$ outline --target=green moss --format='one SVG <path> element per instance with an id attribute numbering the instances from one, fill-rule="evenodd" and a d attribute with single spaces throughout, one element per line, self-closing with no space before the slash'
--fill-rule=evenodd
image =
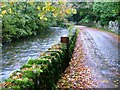
<path id="1" fill-rule="evenodd" d="M 41 58 L 37 59 L 30 59 L 28 62 L 28 64 L 32 65 L 33 64 L 48 64 L 49 62 L 49 60 L 45 58 Z"/>
<path id="2" fill-rule="evenodd" d="M 32 65 L 27 63 L 28 64 L 23 65 L 21 68 L 21 69 L 24 68 L 28 68 L 32 67 Z"/>
<path id="3" fill-rule="evenodd" d="M 55 85 L 60 77 L 61 73 L 64 72 L 64 71 L 69 64 L 69 62 L 73 52 L 75 43 L 76 41 L 77 33 L 75 32 L 70 38 L 69 47 L 67 52 L 67 48 L 66 44 L 59 44 L 55 45 L 47 51 L 42 54 L 39 58 L 35 59 L 29 59 L 27 64 L 23 65 L 21 69 L 18 72 L 22 74 L 20 78 L 16 79 L 11 78 L 14 76 L 18 76 L 17 75 L 15 71 L 14 73 L 10 78 L 5 81 L 7 82 L 11 82 L 14 84 L 11 86 L 6 87 L 8 88 L 4 88 L 4 90 L 10 88 L 12 88 L 14 90 L 38 90 L 46 88 L 51 88 L 55 87 Z M 38 85 L 38 81 L 40 82 Z"/>
<path id="4" fill-rule="evenodd" d="M 21 87 L 19 85 L 16 85 L 11 87 L 13 90 L 21 90 Z"/>

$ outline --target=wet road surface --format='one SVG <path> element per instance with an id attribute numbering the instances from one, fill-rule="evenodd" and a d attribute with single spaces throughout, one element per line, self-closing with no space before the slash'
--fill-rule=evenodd
<path id="1" fill-rule="evenodd" d="M 120 74 L 118 68 L 119 70 L 120 64 L 120 58 L 119 54 L 120 48 L 120 44 L 117 38 L 112 34 L 108 32 L 98 30 L 93 28 L 89 28 L 84 26 L 77 26 L 75 27 L 80 29 L 80 34 L 79 32 L 78 36 L 75 48 L 74 47 L 73 57 L 71 60 L 70 64 L 69 62 L 69 67 L 67 68 L 62 76 L 62 77 L 58 82 L 58 87 L 60 88 L 64 87 L 65 88 L 118 88 L 120 81 L 119 83 Z M 82 51 L 82 55 L 81 53 Z"/>
<path id="2" fill-rule="evenodd" d="M 83 41 L 83 45 L 85 50 L 85 53 L 87 58 L 86 65 L 92 69 L 92 73 L 96 76 L 94 77 L 97 78 L 99 83 L 96 87 L 105 88 L 113 88 L 117 87 L 119 83 L 119 77 L 120 79 L 119 71 L 118 71 L 120 64 L 119 66 L 120 58 L 118 51 L 120 50 L 120 48 L 117 46 L 120 46 L 120 44 L 113 36 L 108 33 L 102 31 L 96 30 L 98 29 L 88 28 L 83 26 L 82 28 L 82 26 L 78 28 L 82 29 L 81 30 L 81 40 Z"/>

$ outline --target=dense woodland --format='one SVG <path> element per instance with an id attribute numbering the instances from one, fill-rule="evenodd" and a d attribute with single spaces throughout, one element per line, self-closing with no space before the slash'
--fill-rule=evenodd
<path id="1" fill-rule="evenodd" d="M 68 19 L 70 19 L 77 23 L 78 24 L 83 23 L 81 24 L 86 23 L 90 23 L 94 21 L 100 21 L 101 25 L 108 25 L 109 20 L 110 21 L 114 21 L 116 20 L 120 21 L 120 2 L 87 2 L 89 3 L 83 2 L 74 2 L 73 4 L 75 8 L 76 6 L 77 13 L 73 15 L 73 16 Z"/>
<path id="2" fill-rule="evenodd" d="M 14 39 L 24 37 L 31 35 L 36 35 L 36 34 L 46 30 L 48 27 L 53 26 L 62 26 L 62 23 L 66 22 L 65 17 L 67 17 L 69 14 L 74 13 L 75 15 L 76 11 L 74 8 L 72 8 L 71 4 L 67 5 L 65 4 L 67 3 L 57 2 L 52 3 L 50 2 L 17 2 L 10 2 L 8 3 L 2 3 L 1 14 L 0 16 L 2 17 L 2 26 L 3 42 L 9 42 L 13 40 Z"/>
<path id="3" fill-rule="evenodd" d="M 51 3 L 53 2 L 7 2 L 3 2 L 1 8 L 1 12 L 0 16 L 2 19 L 2 38 L 3 42 L 10 42 L 14 40 L 14 39 L 18 39 L 22 37 L 30 36 L 31 35 L 35 35 L 43 31 L 52 26 L 60 26 L 64 27 L 64 23 L 73 22 L 77 23 L 75 24 L 80 24 L 87 25 L 91 26 L 94 21 L 100 21 L 101 25 L 108 25 L 108 22 L 112 20 L 113 21 L 117 20 L 120 21 L 120 2 L 79 2 L 73 2 L 69 3 L 57 2 Z"/>

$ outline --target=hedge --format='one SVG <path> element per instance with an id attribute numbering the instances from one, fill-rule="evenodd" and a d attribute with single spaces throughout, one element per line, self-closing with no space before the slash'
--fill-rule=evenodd
<path id="1" fill-rule="evenodd" d="M 40 55 L 41 56 L 35 59 L 29 59 L 27 63 L 28 64 L 23 65 L 21 68 L 10 75 L 10 77 L 4 82 L 0 84 L 1 87 L 0 88 L 2 90 L 31 90 L 50 89 L 54 89 L 57 82 L 60 77 L 61 73 L 64 72 L 65 69 L 69 64 L 70 59 L 72 55 L 73 49 L 74 51 L 74 47 L 76 40 L 77 34 L 77 30 L 75 30 L 73 34 L 69 37 L 69 49 L 68 49 L 67 48 L 66 44 L 61 43 L 54 45 L 45 52 Z M 67 53 L 67 49 L 68 50 L 68 51 Z"/>

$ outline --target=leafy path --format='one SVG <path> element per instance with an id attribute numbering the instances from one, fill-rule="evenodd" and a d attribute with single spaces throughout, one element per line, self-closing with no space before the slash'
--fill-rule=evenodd
<path id="1" fill-rule="evenodd" d="M 59 88 L 114 88 L 118 87 L 120 75 L 118 70 L 119 66 L 118 62 L 119 58 L 118 53 L 119 50 L 118 45 L 119 44 L 117 39 L 115 38 L 109 33 L 97 30 L 92 28 L 88 28 L 83 26 L 79 26 L 77 27 L 81 29 L 79 34 L 78 35 L 72 58 L 68 68 L 67 68 L 62 76 L 62 78 L 58 81 L 57 86 Z"/>
<path id="2" fill-rule="evenodd" d="M 81 38 L 80 32 L 79 35 L 78 35 L 75 48 L 74 47 L 73 58 L 71 60 L 70 64 L 68 65 L 70 65 L 66 70 L 64 74 L 65 75 L 63 75 L 61 80 L 59 80 L 58 84 L 58 88 L 86 88 L 93 87 L 94 84 L 95 86 L 96 82 L 92 80 L 92 77 L 90 68 L 86 67 L 84 64 L 86 60 L 85 55 L 83 53 L 83 49 L 81 41 L 80 37 Z"/>

